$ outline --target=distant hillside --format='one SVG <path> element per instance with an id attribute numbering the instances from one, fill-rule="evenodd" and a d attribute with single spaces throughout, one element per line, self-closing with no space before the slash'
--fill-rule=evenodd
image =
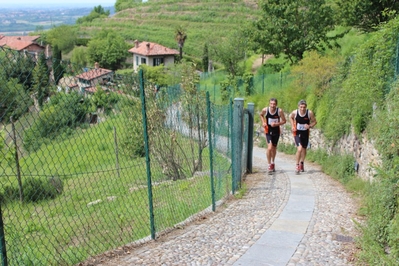
<path id="1" fill-rule="evenodd" d="M 110 28 L 119 32 L 126 40 L 131 41 L 135 40 L 156 42 L 168 47 L 177 48 L 177 45 L 174 39 L 175 30 L 178 26 L 182 26 L 186 31 L 188 37 L 183 49 L 186 56 L 201 57 L 203 52 L 204 44 L 210 40 L 224 37 L 228 33 L 240 28 L 245 24 L 256 19 L 259 15 L 259 11 L 255 0 L 226 0 L 222 1 L 192 0 L 152 0 L 145 3 L 130 3 L 131 7 L 116 13 L 111 17 L 104 20 L 96 20 L 88 24 L 80 25 L 80 30 L 83 35 L 91 35 L 102 28 Z"/>
<path id="2" fill-rule="evenodd" d="M 86 16 L 93 10 L 93 7 L 54 7 L 50 8 L 46 7 L 34 8 L 23 7 L 13 8 L 8 8 L 0 7 L 0 34 L 12 36 L 15 35 L 25 35 L 36 30 L 47 30 L 60 25 L 73 25 L 79 17 Z M 114 13 L 114 7 L 103 7 L 112 14 Z"/>

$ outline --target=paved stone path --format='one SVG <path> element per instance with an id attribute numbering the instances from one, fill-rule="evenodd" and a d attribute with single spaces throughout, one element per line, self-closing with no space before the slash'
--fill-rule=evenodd
<path id="1" fill-rule="evenodd" d="M 263 148 L 255 147 L 253 155 L 253 174 L 247 175 L 245 182 L 248 190 L 242 199 L 230 199 L 215 212 L 205 215 L 199 220 L 139 247 L 132 248 L 117 256 L 103 257 L 90 265 L 124 266 L 129 265 L 239 265 L 349 265 L 354 264 L 353 255 L 356 249 L 353 239 L 358 235 L 354 221 L 360 221 L 356 214 L 358 205 L 339 183 L 321 172 L 320 167 L 310 163 L 305 163 L 305 173 L 294 175 L 294 157 L 278 153 L 276 163 L 276 173 L 272 175 L 267 174 L 267 165 Z"/>

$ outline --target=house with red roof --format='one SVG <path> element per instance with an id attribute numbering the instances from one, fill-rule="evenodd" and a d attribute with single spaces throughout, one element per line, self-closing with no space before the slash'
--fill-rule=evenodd
<path id="1" fill-rule="evenodd" d="M 46 57 L 50 57 L 50 50 L 49 46 L 43 47 L 45 46 L 40 45 L 37 41 L 40 37 L 41 36 L 8 36 L 0 35 L 0 46 L 3 47 L 11 49 L 22 53 L 29 54 L 35 57 L 40 53 L 43 52 L 45 53 Z"/>
<path id="2" fill-rule="evenodd" d="M 82 73 L 76 76 L 75 75 L 76 82 L 80 92 L 87 94 L 92 94 L 96 92 L 97 91 L 97 87 L 98 85 L 102 87 L 103 89 L 107 89 L 107 83 L 111 81 L 113 79 L 114 73 L 113 71 L 108 69 L 100 68 L 98 63 L 96 61 L 95 66 L 95 68 Z"/>
<path id="3" fill-rule="evenodd" d="M 178 51 L 174 49 L 168 48 L 159 44 L 150 42 L 140 42 L 137 40 L 134 41 L 135 46 L 127 51 L 133 54 L 133 68 L 136 72 L 141 64 L 145 64 L 149 66 L 158 66 L 162 64 L 165 66 L 172 65 L 174 64 L 174 60 L 176 55 L 180 55 Z"/>
<path id="4" fill-rule="evenodd" d="M 68 93 L 73 90 L 75 91 L 79 91 L 79 90 L 76 79 L 74 76 L 63 76 L 59 81 L 57 87 L 57 91 L 59 92 L 64 91 L 67 93 Z"/>

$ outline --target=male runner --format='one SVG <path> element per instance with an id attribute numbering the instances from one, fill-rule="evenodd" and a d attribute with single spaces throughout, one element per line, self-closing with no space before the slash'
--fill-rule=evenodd
<path id="1" fill-rule="evenodd" d="M 284 113 L 282 109 L 277 107 L 277 99 L 272 97 L 269 101 L 269 106 L 262 109 L 260 116 L 266 137 L 267 145 L 268 145 L 266 153 L 268 164 L 268 172 L 275 172 L 275 161 L 277 150 L 277 146 L 279 139 L 281 133 L 280 126 L 286 124 L 286 119 Z"/>

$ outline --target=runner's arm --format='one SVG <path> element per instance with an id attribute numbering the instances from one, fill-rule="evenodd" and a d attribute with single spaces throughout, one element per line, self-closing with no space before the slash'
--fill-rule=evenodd
<path id="1" fill-rule="evenodd" d="M 296 127 L 295 120 L 296 110 L 295 110 L 289 115 L 291 116 L 289 116 L 292 129 L 292 131 L 296 131 Z"/>
<path id="2" fill-rule="evenodd" d="M 265 107 L 265 109 L 264 107 L 260 113 L 260 118 L 262 122 L 262 126 L 265 127 L 267 125 L 265 117 L 265 115 L 267 111 L 267 107 Z"/>

